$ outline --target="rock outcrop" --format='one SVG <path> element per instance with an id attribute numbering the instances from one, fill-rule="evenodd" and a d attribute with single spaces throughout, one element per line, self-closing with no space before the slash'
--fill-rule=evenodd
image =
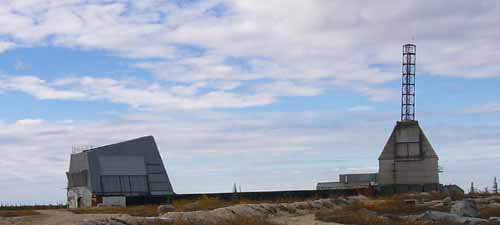
<path id="1" fill-rule="evenodd" d="M 473 200 L 466 199 L 464 200 L 455 202 L 452 206 L 451 209 L 451 213 L 459 216 L 468 217 L 479 217 L 480 215 L 479 209 L 475 201 Z"/>
<path id="2" fill-rule="evenodd" d="M 434 221 L 447 222 L 465 224 L 478 224 L 483 222 L 487 222 L 487 220 L 478 218 L 470 217 L 465 217 L 457 215 L 452 213 L 448 213 L 436 211 L 428 211 L 420 216 L 419 215 L 419 219 Z"/>
<path id="3" fill-rule="evenodd" d="M 175 211 L 175 207 L 172 205 L 160 205 L 158 208 L 158 214 L 161 215 L 169 212 L 173 212 Z"/>
<path id="4" fill-rule="evenodd" d="M 363 196 L 356 196 L 354 197 L 342 197 L 335 199 L 322 199 L 318 200 L 289 203 L 278 203 L 272 204 L 268 203 L 260 204 L 246 204 L 238 205 L 206 211 L 180 212 L 168 212 L 160 215 L 159 219 L 170 221 L 183 220 L 195 223 L 215 223 L 239 216 L 261 217 L 265 218 L 273 216 L 280 216 L 294 214 L 304 214 L 310 211 L 326 208 L 330 208 L 331 209 L 353 204 L 354 202 L 366 200 L 367 198 Z"/>

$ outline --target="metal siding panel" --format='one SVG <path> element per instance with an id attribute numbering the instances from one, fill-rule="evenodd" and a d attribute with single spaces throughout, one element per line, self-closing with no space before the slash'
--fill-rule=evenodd
<path id="1" fill-rule="evenodd" d="M 146 175 L 146 171 L 144 161 L 144 156 L 99 156 L 99 161 L 101 169 L 101 175 Z"/>
<path id="2" fill-rule="evenodd" d="M 149 192 L 148 187 L 146 176 L 131 176 L 130 179 L 131 188 L 131 192 Z"/>
<path id="3" fill-rule="evenodd" d="M 407 158 L 409 154 L 408 153 L 408 145 L 405 143 L 398 143 L 396 146 L 396 157 L 399 158 Z"/>
<path id="4" fill-rule="evenodd" d="M 147 173 L 150 174 L 165 173 L 165 171 L 162 165 L 158 164 L 150 164 L 146 166 L 147 170 Z"/>
<path id="5" fill-rule="evenodd" d="M 153 195 L 165 195 L 174 194 L 170 191 L 151 191 L 150 194 Z"/>
<path id="6" fill-rule="evenodd" d="M 121 189 L 120 179 L 119 176 L 101 176 L 102 189 L 103 189 L 102 191 L 106 193 L 115 193 L 123 191 Z"/>
<path id="7" fill-rule="evenodd" d="M 129 176 L 120 176 L 121 190 L 126 193 L 131 192 L 130 183 L 130 181 Z"/>
<path id="8" fill-rule="evenodd" d="M 160 183 L 151 183 L 149 184 L 150 186 L 151 191 L 168 191 L 170 190 L 169 185 L 168 183 L 164 182 Z"/>
<path id="9" fill-rule="evenodd" d="M 379 166 L 378 183 L 382 185 L 388 184 L 392 184 L 393 182 L 393 171 L 392 173 L 393 167 L 393 160 L 380 160 L 379 162 Z"/>
<path id="10" fill-rule="evenodd" d="M 420 141 L 419 129 L 418 126 L 409 126 L 407 127 L 401 127 L 396 133 L 396 142 L 399 143 L 418 142 Z"/>
<path id="11" fill-rule="evenodd" d="M 164 174 L 149 174 L 148 177 L 150 183 L 153 182 L 169 182 L 168 177 Z"/>
<path id="12" fill-rule="evenodd" d="M 418 143 L 409 143 L 408 145 L 408 149 L 409 157 L 419 157 L 420 155 L 420 144 Z"/>

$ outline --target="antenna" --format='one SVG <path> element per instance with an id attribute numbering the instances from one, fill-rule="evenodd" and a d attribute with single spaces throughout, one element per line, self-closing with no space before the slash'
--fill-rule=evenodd
<path id="1" fill-rule="evenodd" d="M 404 44 L 403 47 L 402 70 L 402 93 L 401 116 L 401 121 L 415 121 L 415 83 L 416 61 L 416 44 Z"/>

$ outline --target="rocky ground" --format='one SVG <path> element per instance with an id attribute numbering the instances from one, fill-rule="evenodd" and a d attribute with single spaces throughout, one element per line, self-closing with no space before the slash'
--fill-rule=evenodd
<path id="1" fill-rule="evenodd" d="M 75 214 L 67 210 L 63 209 L 55 209 L 53 210 L 36 210 L 41 214 L 36 216 L 16 217 L 4 218 L 0 217 L 0 225 L 74 225 L 97 224 L 96 221 L 105 221 L 114 218 L 128 220 L 132 218 L 127 215 L 105 214 Z"/>
<path id="2" fill-rule="evenodd" d="M 391 206 L 383 203 L 388 200 L 370 199 L 363 196 L 349 197 L 342 197 L 290 203 L 278 203 L 244 204 L 204 211 L 176 212 L 173 206 L 163 206 L 159 208 L 161 212 L 159 217 L 138 217 L 116 214 L 75 214 L 67 210 L 39 210 L 40 215 L 33 216 L 6 218 L 0 218 L 0 225 L 115 225 L 176 224 L 180 221 L 185 221 L 182 225 L 193 224 L 219 224 L 228 219 L 236 217 L 264 218 L 273 223 L 291 225 L 334 225 L 336 221 L 335 214 L 347 209 L 351 210 L 355 216 L 361 215 L 384 220 L 389 220 L 393 218 L 410 221 L 439 222 L 443 224 L 500 224 L 500 218 L 495 213 L 500 212 L 500 196 L 493 196 L 454 200 L 450 197 L 445 197 L 441 199 L 429 199 L 428 194 L 420 194 L 416 195 L 407 195 L 402 199 L 398 199 L 399 204 L 404 203 L 404 205 Z M 318 211 L 327 216 L 325 220 L 318 216 Z M 489 216 L 480 214 L 480 212 L 494 212 Z M 403 209 L 413 209 L 407 212 Z M 489 211 L 482 210 L 487 208 Z"/>

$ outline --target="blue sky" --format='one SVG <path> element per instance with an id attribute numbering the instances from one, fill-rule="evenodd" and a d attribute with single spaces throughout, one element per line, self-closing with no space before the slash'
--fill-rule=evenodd
<path id="1" fill-rule="evenodd" d="M 72 147 L 82 145 L 99 146 L 147 135 L 155 136 L 176 192 L 184 193 L 232 191 L 233 182 L 238 182 L 244 191 L 298 189 L 313 189 L 318 181 L 335 181 L 339 173 L 374 172 L 378 169 L 377 158 L 399 116 L 400 99 L 401 45 L 414 40 L 417 45 L 417 117 L 440 157 L 442 183 L 455 183 L 467 188 L 472 180 L 480 188 L 491 186 L 500 162 L 500 100 L 498 89 L 500 85 L 499 42 L 500 37 L 499 4 L 494 1 L 379 1 L 375 3 L 324 0 L 302 1 L 211 0 L 201 1 L 137 1 L 20 0 L 0 5 L 0 100 L 3 106 L 0 113 L 0 204 L 65 202 L 66 171 Z M 32 192 L 35 185 L 40 191 Z"/>

